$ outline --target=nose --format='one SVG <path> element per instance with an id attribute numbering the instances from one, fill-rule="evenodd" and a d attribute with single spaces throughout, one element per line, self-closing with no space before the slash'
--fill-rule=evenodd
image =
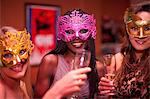
<path id="1" fill-rule="evenodd" d="M 79 36 L 79 33 L 77 31 L 76 33 L 76 38 L 80 37 Z"/>
<path id="2" fill-rule="evenodd" d="M 139 38 L 144 38 L 143 32 L 144 34 L 143 29 L 144 28 L 140 27 L 140 32 L 139 30 L 140 34 Z"/>
<path id="3" fill-rule="evenodd" d="M 22 62 L 21 61 L 18 55 L 16 55 L 16 59 L 14 60 L 13 61 L 13 65 L 17 64 L 18 62 Z"/>
<path id="4" fill-rule="evenodd" d="M 21 62 L 21 61 L 18 55 L 16 56 L 17 62 Z"/>

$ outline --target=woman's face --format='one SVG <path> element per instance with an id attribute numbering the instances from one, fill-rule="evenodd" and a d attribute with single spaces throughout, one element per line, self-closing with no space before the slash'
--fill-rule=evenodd
<path id="1" fill-rule="evenodd" d="M 29 61 L 24 62 L 26 63 L 22 63 L 20 62 L 13 66 L 9 67 L 3 67 L 1 68 L 1 72 L 4 72 L 2 73 L 8 77 L 16 79 L 18 79 L 22 78 L 25 74 L 26 73 Z"/>
<path id="2" fill-rule="evenodd" d="M 141 51 L 146 49 L 150 47 L 150 36 L 141 36 L 142 34 L 146 33 L 149 34 L 150 32 L 150 25 L 149 24 L 145 26 L 144 25 L 141 27 L 139 27 L 139 30 L 133 26 L 132 28 L 133 23 L 132 25 L 132 23 L 128 25 L 128 32 L 131 32 L 128 34 L 139 34 L 137 32 L 141 32 L 139 33 L 140 35 L 140 36 L 137 36 L 129 35 L 129 39 L 133 47 L 137 50 Z M 146 12 L 138 12 L 136 15 L 141 19 L 142 19 L 143 23 L 145 20 L 146 22 L 150 22 L 150 13 Z"/>
<path id="3" fill-rule="evenodd" d="M 31 46 L 32 44 L 32 42 L 31 42 L 29 33 L 25 32 L 27 31 L 19 31 L 17 32 L 7 32 L 3 33 L 6 35 L 0 35 L 0 58 L 3 65 L 2 66 L 0 69 L 1 69 L 1 72 L 11 78 L 20 78 L 24 76 L 26 72 L 28 64 L 29 64 L 30 53 L 31 53 L 33 46 Z"/>

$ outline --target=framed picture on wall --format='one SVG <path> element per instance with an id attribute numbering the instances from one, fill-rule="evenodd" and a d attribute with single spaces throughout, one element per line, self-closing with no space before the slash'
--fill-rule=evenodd
<path id="1" fill-rule="evenodd" d="M 57 27 L 56 23 L 59 15 L 60 15 L 60 8 L 59 6 L 43 5 L 31 4 L 27 4 L 25 5 L 26 9 L 26 25 L 28 32 L 32 33 L 31 34 L 31 36 L 32 42 L 33 42 L 35 46 L 33 52 L 31 56 L 31 65 L 34 65 L 39 64 L 43 56 L 51 50 L 55 48 L 56 43 Z"/>

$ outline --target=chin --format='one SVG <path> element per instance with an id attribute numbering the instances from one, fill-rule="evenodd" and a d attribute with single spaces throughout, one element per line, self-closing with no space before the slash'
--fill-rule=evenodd
<path id="1" fill-rule="evenodd" d="M 143 51 L 149 48 L 150 47 L 139 46 L 135 46 L 137 47 L 133 47 L 138 51 Z"/>
<path id="2" fill-rule="evenodd" d="M 143 51 L 149 48 L 149 43 L 141 44 L 139 44 L 135 42 L 131 42 L 133 47 L 137 50 L 139 51 Z"/>
<path id="3" fill-rule="evenodd" d="M 12 76 L 12 77 L 16 79 L 20 79 L 24 77 L 25 76 L 26 70 L 21 70 L 23 71 L 13 73 Z"/>
<path id="4" fill-rule="evenodd" d="M 14 78 L 16 79 L 20 79 L 20 78 L 24 77 L 27 70 L 27 65 L 25 64 L 21 66 L 18 66 L 21 68 L 17 69 L 14 69 L 10 68 L 9 71 L 10 71 L 9 75 Z"/>
<path id="5" fill-rule="evenodd" d="M 16 74 L 18 75 L 13 75 L 13 78 L 17 79 L 21 79 L 26 75 L 24 74 Z"/>

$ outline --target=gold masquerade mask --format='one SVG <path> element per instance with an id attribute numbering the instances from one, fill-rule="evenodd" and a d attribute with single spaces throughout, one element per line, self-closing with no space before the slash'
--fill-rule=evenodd
<path id="1" fill-rule="evenodd" d="M 147 21 L 143 20 L 135 14 L 134 14 L 132 10 L 128 8 L 125 13 L 124 17 L 124 21 L 126 25 L 126 29 L 129 35 L 133 35 L 131 36 L 141 38 L 150 36 L 150 20 Z"/>
<path id="2" fill-rule="evenodd" d="M 4 35 L 0 35 L 0 48 L 1 60 L 3 64 L 4 67 L 9 67 L 15 65 L 20 62 L 27 60 L 28 60 L 34 46 L 32 43 L 32 41 L 30 39 L 30 34 L 26 32 L 28 31 L 25 30 L 23 31 L 19 31 L 16 33 L 9 32 L 5 32 L 5 34 Z"/>

